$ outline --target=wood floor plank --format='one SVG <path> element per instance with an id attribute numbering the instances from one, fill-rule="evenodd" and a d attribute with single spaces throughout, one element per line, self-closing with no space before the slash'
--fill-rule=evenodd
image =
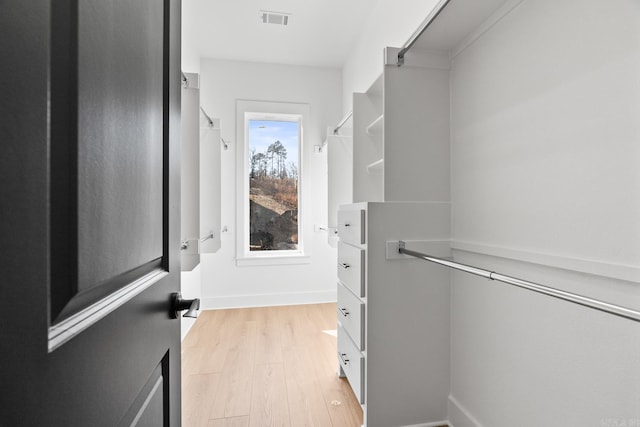
<path id="1" fill-rule="evenodd" d="M 338 378 L 337 344 L 335 338 L 325 334 L 318 338 L 315 348 L 309 348 L 308 353 L 320 385 L 320 389 L 324 397 L 332 423 L 333 427 L 345 427 L 358 426 L 362 425 L 363 414 L 361 407 L 346 378 Z"/>
<path id="2" fill-rule="evenodd" d="M 286 389 L 286 384 L 282 362 L 272 364 L 260 364 L 255 366 L 254 373 L 251 397 L 251 409 L 249 423 L 250 427 L 287 427 L 291 426 Z"/>
<path id="3" fill-rule="evenodd" d="M 323 304 L 243 309 L 211 310 L 203 312 L 183 342 L 183 426 L 188 427 L 306 426 L 329 427 L 360 427 L 362 423 L 362 410 L 346 380 L 338 378 L 336 352 L 336 304 Z"/>
<path id="4" fill-rule="evenodd" d="M 185 349 L 183 349 L 182 354 L 182 376 L 188 376 L 200 373 L 199 368 L 200 363 L 204 349 L 200 347 L 189 347 L 188 351 Z"/>
<path id="5" fill-rule="evenodd" d="M 220 344 L 214 347 L 190 347 L 187 351 L 183 351 L 183 375 L 190 375 L 208 373 L 220 373 L 223 371 L 228 351 L 227 346 Z"/>
<path id="6" fill-rule="evenodd" d="M 187 375 L 182 378 L 183 383 L 182 424 L 185 426 L 194 427 L 207 426 L 209 418 L 209 412 L 219 384 L 220 374 L 199 374 L 195 375 Z"/>
<path id="7" fill-rule="evenodd" d="M 249 416 L 243 417 L 237 417 L 217 419 L 213 419 L 209 420 L 207 427 L 249 427 Z"/>
<path id="8" fill-rule="evenodd" d="M 217 311 L 211 310 L 201 311 L 196 321 L 196 322 L 182 342 L 182 348 L 198 347 L 202 347 L 207 335 L 211 333 L 214 329 L 208 326 L 215 323 L 219 314 Z"/>
<path id="9" fill-rule="evenodd" d="M 221 373 L 225 366 L 228 353 L 228 347 L 223 343 L 218 343 L 217 345 L 204 347 L 199 360 L 198 369 L 198 373 Z"/>
<path id="10" fill-rule="evenodd" d="M 251 390 L 253 378 L 256 332 L 256 321 L 244 321 L 237 339 L 228 352 L 223 370 L 220 376 L 220 386 L 208 418 L 223 418 L 249 415 L 251 402 Z"/>
<path id="11" fill-rule="evenodd" d="M 279 307 L 266 307 L 256 314 L 257 327 L 256 348 L 255 364 L 272 363 L 282 363 L 282 329 L 278 312 L 283 310 Z"/>
<path id="12" fill-rule="evenodd" d="M 313 363 L 305 350 L 300 348 L 291 347 L 283 350 L 287 396 L 289 404 L 291 424 L 293 426 L 318 427 L 331 426 L 332 423 L 320 385 L 312 365 Z"/>
<path id="13" fill-rule="evenodd" d="M 306 321 L 306 308 L 303 306 L 290 306 L 286 307 L 282 307 L 280 314 L 281 320 L 281 340 L 283 347 L 291 347 L 299 344 L 306 338 L 307 334 L 308 325 Z"/>

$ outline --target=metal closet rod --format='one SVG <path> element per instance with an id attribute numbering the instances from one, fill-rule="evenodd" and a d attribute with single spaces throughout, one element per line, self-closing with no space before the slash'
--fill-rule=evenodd
<path id="1" fill-rule="evenodd" d="M 337 135 L 339 131 L 351 117 L 353 115 L 353 111 L 349 111 L 339 124 L 336 127 L 333 131 L 333 135 Z"/>
<path id="2" fill-rule="evenodd" d="M 206 236 L 200 239 L 200 241 L 201 243 L 206 241 L 215 237 L 215 235 L 213 231 L 210 231 Z"/>
<path id="3" fill-rule="evenodd" d="M 208 234 L 203 237 L 199 239 L 197 239 L 185 240 L 181 242 L 180 250 L 187 250 L 190 246 L 190 242 L 193 241 L 199 240 L 200 244 L 206 241 L 215 237 L 214 231 L 210 231 Z"/>
<path id="4" fill-rule="evenodd" d="M 397 65 L 400 66 L 404 64 L 404 57 L 406 53 L 415 43 L 426 30 L 429 27 L 451 0 L 441 0 L 423 22 L 417 30 L 413 33 L 409 39 L 401 48 L 397 56 Z"/>
<path id="5" fill-rule="evenodd" d="M 635 321 L 640 321 L 640 312 L 624 307 L 583 296 L 510 276 L 456 262 L 407 249 L 405 242 L 399 240 L 398 252 L 407 255 L 428 261 L 489 279 L 498 281 L 570 302 L 604 312 Z"/>
<path id="6" fill-rule="evenodd" d="M 212 119 L 206 112 L 201 105 L 200 108 L 201 111 L 204 115 L 208 122 L 210 127 L 213 127 L 214 125 L 214 123 Z"/>
<path id="7" fill-rule="evenodd" d="M 200 106 L 200 109 L 203 114 L 207 120 L 209 124 L 210 128 L 214 126 L 214 123 L 212 119 L 206 112 L 203 108 L 204 107 Z M 228 144 L 220 135 L 220 140 L 222 143 L 225 151 L 226 150 L 228 149 Z"/>

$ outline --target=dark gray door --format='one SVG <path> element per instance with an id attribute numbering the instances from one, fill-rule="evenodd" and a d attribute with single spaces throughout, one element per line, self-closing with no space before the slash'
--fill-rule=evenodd
<path id="1" fill-rule="evenodd" d="M 0 0 L 0 210 L 2 294 L 0 301 L 0 426 L 176 426 L 180 424 L 180 320 L 170 318 L 171 295 L 179 289 L 179 240 L 180 0 Z"/>

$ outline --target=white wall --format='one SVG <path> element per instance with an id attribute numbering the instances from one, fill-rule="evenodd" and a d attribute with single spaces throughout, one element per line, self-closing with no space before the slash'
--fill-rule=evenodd
<path id="1" fill-rule="evenodd" d="M 202 254 L 202 277 L 203 307 L 208 308 L 288 304 L 333 301 L 336 297 L 336 251 L 328 245 L 326 232 L 314 232 L 314 224 L 325 225 L 327 220 L 326 203 L 327 194 L 326 155 L 313 153 L 313 145 L 321 145 L 328 125 L 338 122 L 341 115 L 341 74 L 339 69 L 303 67 L 206 59 L 201 60 L 201 103 L 211 116 L 221 119 L 221 133 L 223 138 L 231 142 L 229 151 L 222 151 L 222 223 L 229 231 L 222 234 L 222 248 L 215 254 Z M 304 198 L 308 204 L 302 208 L 302 222 L 304 226 L 305 249 L 311 256 L 310 264 L 278 266 L 236 266 L 235 258 L 236 202 L 236 150 L 239 143 L 236 138 L 236 99 L 309 103 L 311 113 L 309 129 L 304 129 L 303 165 L 302 178 Z"/>
<path id="2" fill-rule="evenodd" d="M 632 0 L 622 0 L 614 3 L 577 0 L 524 2 L 455 58 L 451 75 L 453 244 L 457 260 L 638 309 L 640 305 L 640 55 L 640 3 Z M 451 419 L 456 427 L 485 425 L 493 427 L 558 425 L 571 426 L 636 425 L 640 424 L 640 328 L 637 323 L 498 283 L 454 273 L 452 295 L 452 340 Z"/>
<path id="3" fill-rule="evenodd" d="M 183 72 L 196 73 L 200 73 L 200 54 L 197 48 L 197 44 L 195 39 L 197 36 L 196 25 L 198 21 L 197 16 L 198 12 L 196 2 L 190 0 L 182 1 L 182 14 L 181 19 L 182 23 L 181 30 L 181 66 Z"/>
<path id="4" fill-rule="evenodd" d="M 343 110 L 345 114 L 352 109 L 352 92 L 365 92 L 382 72 L 383 66 L 383 48 L 388 47 L 399 47 L 403 45 L 420 25 L 438 2 L 438 0 L 378 0 L 378 1 L 348 58 L 343 68 Z"/>

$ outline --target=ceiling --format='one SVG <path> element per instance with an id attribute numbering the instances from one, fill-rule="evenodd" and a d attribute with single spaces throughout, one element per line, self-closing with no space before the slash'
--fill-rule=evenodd
<path id="1" fill-rule="evenodd" d="M 355 44 L 370 14 L 380 0 L 183 0 L 183 38 L 195 44 L 195 50 L 203 58 L 211 58 L 328 67 L 342 67 Z M 260 10 L 290 13 L 288 26 L 261 23 Z"/>

